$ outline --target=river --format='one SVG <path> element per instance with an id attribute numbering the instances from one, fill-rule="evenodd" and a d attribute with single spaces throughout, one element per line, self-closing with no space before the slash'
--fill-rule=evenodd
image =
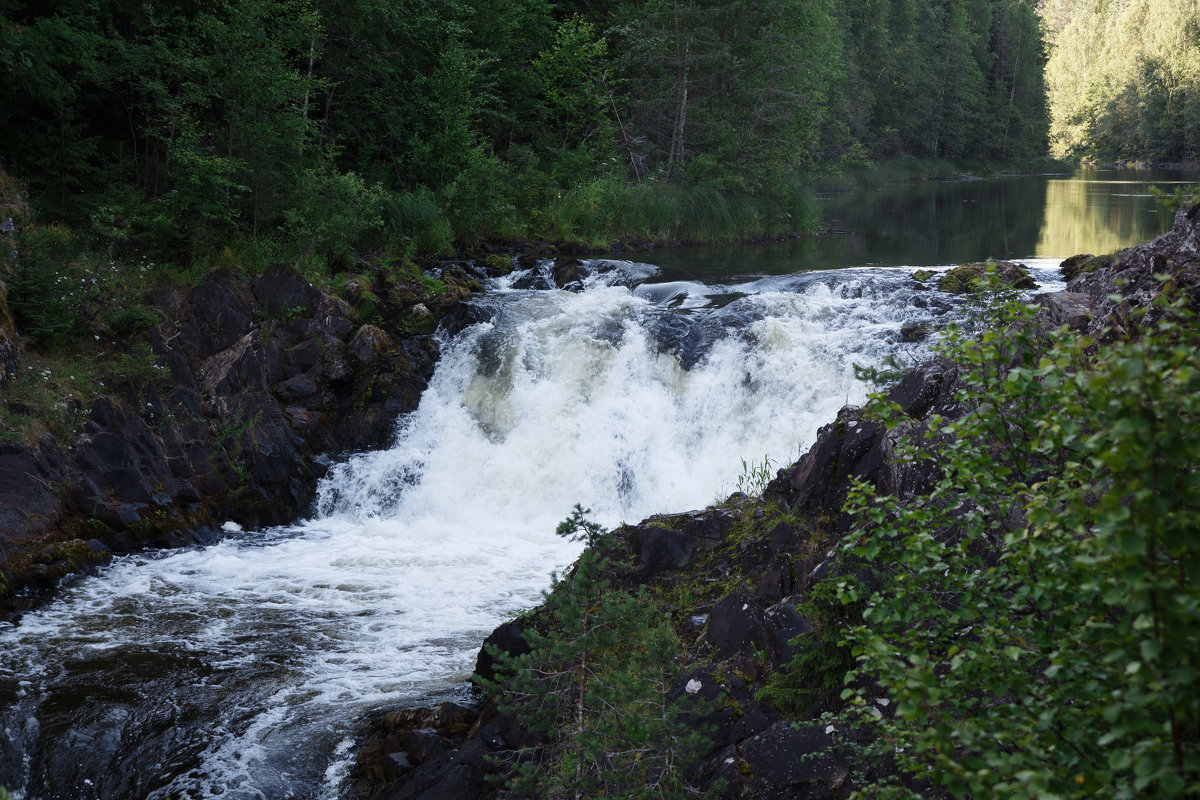
<path id="1" fill-rule="evenodd" d="M 0 627 L 0 781 L 18 800 L 140 798 L 337 798 L 362 717 L 382 709 L 463 696 L 479 642 L 498 622 L 538 601 L 552 571 L 569 564 L 577 550 L 554 535 L 555 524 L 580 502 L 606 525 L 705 506 L 735 490 L 744 464 L 790 464 L 843 404 L 866 397 L 853 365 L 878 365 L 887 357 L 920 358 L 926 345 L 905 343 L 898 331 L 905 322 L 946 323 L 959 312 L 953 298 L 915 287 L 912 269 L 993 257 L 1020 258 L 1044 288 L 1059 288 L 1058 261 L 1077 252 L 1105 252 L 1152 238 L 1170 225 L 1149 199 L 1145 186 L 1190 176 L 1092 170 L 1066 175 L 933 183 L 883 188 L 825 201 L 827 222 L 841 234 L 754 247 L 664 250 L 627 261 L 589 261 L 596 272 L 582 292 L 516 289 L 521 272 L 499 280 L 476 302 L 482 322 L 443 340 L 443 357 L 417 411 L 400 422 L 391 448 L 345 456 L 324 480 L 311 518 L 286 527 L 230 534 L 211 546 L 125 557 L 62 588 L 55 601 Z"/>

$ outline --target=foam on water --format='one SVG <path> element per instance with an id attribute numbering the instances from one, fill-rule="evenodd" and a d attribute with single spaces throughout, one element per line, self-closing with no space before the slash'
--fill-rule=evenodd
<path id="1" fill-rule="evenodd" d="M 904 347 L 896 333 L 903 322 L 952 313 L 950 304 L 931 310 L 903 270 L 858 270 L 712 286 L 693 284 L 631 290 L 615 279 L 596 280 L 582 293 L 501 291 L 487 299 L 492 317 L 447 342 L 431 385 L 386 451 L 355 455 L 330 470 L 312 520 L 262 532 L 237 532 L 212 547 L 117 559 L 97 575 L 69 585 L 53 603 L 0 630 L 0 696 L 12 696 L 12 708 L 1 717 L 0 778 L 32 799 L 54 793 L 84 797 L 334 797 L 347 768 L 356 715 L 461 693 L 481 640 L 498 622 L 538 601 L 552 571 L 568 564 L 578 551 L 554 535 L 555 524 L 581 502 L 605 525 L 704 506 L 734 490 L 743 462 L 790 464 L 843 404 L 865 398 L 852 365 L 875 364 Z M 690 370 L 659 331 L 666 322 L 705 333 Z M 131 759 L 127 774 L 112 775 L 112 760 Z M 46 770 L 59 770 L 54 788 L 39 788 Z M 630 265 L 623 275 L 647 273 L 645 265 Z"/>

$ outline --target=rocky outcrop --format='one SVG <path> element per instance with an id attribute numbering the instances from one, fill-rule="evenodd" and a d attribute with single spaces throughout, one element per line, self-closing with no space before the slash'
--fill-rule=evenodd
<path id="1" fill-rule="evenodd" d="M 1064 276 L 1068 277 L 1067 292 L 1087 297 L 1090 317 L 1080 330 L 1090 336 L 1104 338 L 1111 330 L 1126 330 L 1154 322 L 1160 313 L 1154 302 L 1163 296 L 1182 298 L 1194 312 L 1200 309 L 1200 204 L 1177 212 L 1172 230 L 1147 244 L 1129 248 L 1111 255 L 1087 260 L 1082 268 L 1073 271 L 1064 266 Z"/>
<path id="2" fill-rule="evenodd" d="M 65 575 L 104 558 L 107 553 L 212 540 L 226 521 L 248 528 L 291 521 L 305 512 L 327 463 L 325 455 L 376 447 L 386 443 L 400 414 L 416 406 L 438 355 L 431 337 L 407 335 L 404 319 L 394 319 L 396 331 L 362 321 L 346 302 L 318 290 L 285 265 L 275 265 L 246 284 L 225 271 L 216 271 L 189 292 L 162 288 L 151 298 L 163 319 L 140 343 L 127 343 L 133 357 L 142 353 L 150 378 L 133 381 L 114 374 L 105 381 L 116 392 L 99 397 L 78 412 L 87 418 L 76 441 L 56 442 L 49 435 L 30 445 L 0 444 L 0 602 L 22 603 L 21 588 L 49 588 Z M 444 296 L 470 297 L 470 290 L 457 285 Z"/>

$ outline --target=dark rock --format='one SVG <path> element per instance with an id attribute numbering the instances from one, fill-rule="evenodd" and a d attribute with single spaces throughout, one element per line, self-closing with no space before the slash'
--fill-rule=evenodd
<path id="1" fill-rule="evenodd" d="M 945 417 L 950 410 L 948 406 L 954 402 L 952 391 L 953 379 L 958 373 L 954 365 L 944 359 L 936 358 L 930 361 L 924 362 L 908 372 L 888 394 L 888 400 L 899 405 L 904 413 L 916 419 L 921 419 L 932 410 L 937 409 Z"/>
<path id="2" fill-rule="evenodd" d="M 41 533 L 51 528 L 63 512 L 62 504 L 53 487 L 62 480 L 63 474 L 57 462 L 57 453 L 46 452 L 55 448 L 52 440 L 29 446 L 0 442 L 0 494 L 0 545 L 8 544 L 11 536 L 23 531 L 29 534 Z"/>
<path id="3" fill-rule="evenodd" d="M 774 635 L 767 621 L 765 612 L 755 599 L 742 593 L 735 593 L 724 598 L 715 605 L 710 613 L 706 634 L 706 638 L 715 650 L 718 659 L 740 654 L 753 654 L 756 650 L 765 652 L 774 645 Z"/>
<path id="4" fill-rule="evenodd" d="M 284 402 L 298 402 L 317 394 L 318 388 L 314 379 L 307 374 L 302 374 L 276 385 L 276 393 Z"/>
<path id="5" fill-rule="evenodd" d="M 305 280 L 289 266 L 285 264 L 274 264 L 252 281 L 252 289 L 255 297 L 265 313 L 271 317 L 300 314 L 308 310 L 317 310 L 323 297 L 322 293 Z"/>
<path id="6" fill-rule="evenodd" d="M 784 470 L 768 484 L 765 495 L 779 497 L 798 510 L 839 514 L 855 478 L 878 487 L 886 477 L 885 469 L 892 449 L 885 430 L 879 423 L 863 421 L 861 408 L 848 406 L 839 411 L 837 421 L 820 429 L 815 444 L 792 468 Z"/>
<path id="7" fill-rule="evenodd" d="M 22 356 L 22 348 L 13 317 L 7 302 L 7 288 L 4 282 L 0 279 L 0 387 L 4 386 L 8 380 L 17 374 Z"/>
<path id="8" fill-rule="evenodd" d="M 584 274 L 581 261 L 573 258 L 558 262 L 553 268 L 553 282 L 559 288 L 565 288 L 579 286 Z"/>
<path id="9" fill-rule="evenodd" d="M 640 579 L 647 579 L 664 572 L 681 568 L 690 562 L 697 553 L 709 549 L 723 540 L 736 520 L 735 516 L 725 509 L 711 508 L 702 511 L 671 515 L 654 515 L 639 525 L 622 527 L 618 532 L 625 541 L 634 560 Z"/>
<path id="10" fill-rule="evenodd" d="M 555 288 L 554 279 L 548 262 L 541 262 L 532 267 L 523 275 L 518 276 L 512 283 L 512 288 L 528 290 L 546 290 Z"/>
<path id="11" fill-rule="evenodd" d="M 251 316 L 234 286 L 233 279 L 227 270 L 218 270 L 212 273 L 188 295 L 180 335 L 184 347 L 196 358 L 205 358 L 228 348 L 244 336 L 252 321 Z"/>
<path id="12" fill-rule="evenodd" d="M 402 735 L 401 739 L 410 758 L 416 764 L 424 763 L 447 751 L 447 743 L 434 728 L 423 728 L 405 731 Z"/>
<path id="13" fill-rule="evenodd" d="M 713 759 L 715 777 L 726 782 L 723 798 L 750 797 L 760 800 L 825 800 L 838 796 L 849 775 L 848 767 L 842 760 L 825 752 L 834 741 L 822 726 L 797 726 L 781 720 L 764 731 L 722 751 Z"/>
<path id="14" fill-rule="evenodd" d="M 1084 331 L 1093 317 L 1092 310 L 1092 299 L 1089 294 L 1069 292 L 1041 293 L 1032 299 L 1044 308 L 1044 326 L 1051 328 L 1056 328 L 1064 325 L 1076 331 Z"/>
<path id="15" fill-rule="evenodd" d="M 1092 316 L 1083 333 L 1102 342 L 1115 332 L 1155 324 L 1163 312 L 1154 302 L 1166 289 L 1184 298 L 1193 311 L 1200 310 L 1200 203 L 1177 212 L 1172 230 L 1149 243 L 1124 250 L 1110 256 L 1100 257 L 1087 264 L 1088 270 L 1081 269 L 1067 284 L 1068 292 L 1090 295 Z"/>
<path id="16" fill-rule="evenodd" d="M 909 322 L 902 325 L 900 329 L 901 339 L 906 342 L 915 342 L 920 341 L 928 337 L 930 333 L 930 329 L 928 323 L 914 322 Z"/>
<path id="17" fill-rule="evenodd" d="M 515 620 L 504 623 L 495 629 L 485 640 L 477 658 L 474 674 L 486 680 L 494 680 L 496 662 L 490 650 L 494 647 L 501 652 L 514 656 L 522 655 L 530 652 L 531 648 L 524 638 L 522 626 Z"/>
<path id="18" fill-rule="evenodd" d="M 1069 281 L 1082 271 L 1085 264 L 1094 261 L 1094 256 L 1090 254 L 1081 254 L 1072 256 L 1064 260 L 1060 264 L 1060 270 L 1065 280 Z M 1094 270 L 1096 266 L 1092 265 L 1090 271 Z"/>
<path id="19" fill-rule="evenodd" d="M 369 366 L 373 364 L 394 347 L 391 337 L 384 331 L 376 326 L 368 324 L 360 327 L 349 344 L 348 351 L 351 357 L 361 366 Z"/>
<path id="20" fill-rule="evenodd" d="M 773 660 L 778 665 L 787 663 L 804 648 L 801 642 L 794 643 L 797 638 L 815 631 L 813 624 L 801 614 L 797 608 L 804 598 L 799 595 L 793 595 L 766 609 L 765 615 L 767 622 L 774 636 L 774 645 L 772 649 Z"/>

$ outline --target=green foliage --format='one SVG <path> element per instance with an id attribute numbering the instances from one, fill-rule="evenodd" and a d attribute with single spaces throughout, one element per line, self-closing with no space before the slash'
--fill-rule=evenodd
<path id="1" fill-rule="evenodd" d="M 348 266 L 351 254 L 369 244 L 376 243 L 384 224 L 381 214 L 384 195 L 379 186 L 367 186 L 359 176 L 352 172 L 339 174 L 331 171 L 316 172 L 309 170 L 293 195 L 294 207 L 284 212 L 301 272 L 314 257 L 326 268 Z"/>
<path id="2" fill-rule="evenodd" d="M 742 470 L 737 479 L 736 490 L 751 496 L 760 496 L 774 476 L 772 460 L 765 455 L 761 463 L 747 463 L 743 458 L 741 462 Z"/>
<path id="3" fill-rule="evenodd" d="M 385 198 L 381 204 L 382 223 L 388 238 L 410 245 L 413 251 L 435 254 L 444 253 L 452 247 L 453 230 L 440 210 L 435 195 L 428 189 L 423 187 L 413 192 L 397 192 Z"/>
<path id="4" fill-rule="evenodd" d="M 314 278 L 348 269 L 364 253 L 414 254 L 536 236 L 593 247 L 621 240 L 711 242 L 780 235 L 815 228 L 805 179 L 850 154 L 1017 158 L 1037 154 L 1043 134 L 1038 20 L 1021 0 L 888 0 L 878 3 L 795 0 L 553 4 L 544 0 L 459 0 L 441 3 L 299 0 L 153 5 L 98 0 L 92 3 L 9 5 L 0 10 L 1 122 L 7 134 L 0 150 L 6 169 L 29 183 L 44 214 L 95 234 L 100 251 L 141 252 L 187 267 L 217 261 L 231 240 L 294 262 Z"/>
<path id="5" fill-rule="evenodd" d="M 1052 116 L 1050 134 L 1053 154 L 1063 157 L 1189 161 L 1200 157 L 1200 7 L 1192 0 L 1126 0 L 1117 4 L 1101 0 L 1084 0 L 1069 4 L 1060 2 L 1043 4 L 1041 12 L 1051 45 L 1046 69 L 1048 94 Z"/>
<path id="6" fill-rule="evenodd" d="M 143 303 L 133 303 L 133 304 L 109 310 L 105 315 L 106 321 L 113 331 L 119 335 L 124 335 L 148 330 L 158 324 L 161 319 L 157 311 Z"/>
<path id="7" fill-rule="evenodd" d="M 1187 208 L 1200 201 L 1200 180 L 1196 184 L 1189 186 L 1176 186 L 1173 191 L 1169 192 L 1156 186 L 1148 186 L 1148 191 L 1155 199 L 1157 205 L 1164 210 L 1172 214 L 1183 208 Z"/>
<path id="8" fill-rule="evenodd" d="M 9 303 L 20 331 L 43 342 L 70 331 L 74 326 L 87 287 L 71 263 L 77 251 L 70 232 L 61 225 L 29 228 L 21 234 L 15 270 L 7 282 L 10 290 Z"/>
<path id="9" fill-rule="evenodd" d="M 558 526 L 558 535 L 588 545 L 568 575 L 557 581 L 545 598 L 545 631 L 525 629 L 531 653 L 515 657 L 493 650 L 502 670 L 495 682 L 485 682 L 485 688 L 501 695 L 501 707 L 517 716 L 526 728 L 542 738 L 542 743 L 519 754 L 520 762 L 513 766 L 516 779 L 505 778 L 507 786 L 519 793 L 550 797 L 677 798 L 687 794 L 682 772 L 688 757 L 699 745 L 701 733 L 683 724 L 678 711 L 666 702 L 665 693 L 676 677 L 676 659 L 683 647 L 665 618 L 658 613 L 643 586 L 636 594 L 613 587 L 609 574 L 613 563 L 607 552 L 613 545 L 601 526 L 587 518 L 587 512 L 577 505 L 569 518 Z"/>
<path id="10" fill-rule="evenodd" d="M 854 664 L 849 647 L 841 639 L 844 630 L 861 622 L 863 606 L 861 602 L 844 604 L 841 598 L 849 592 L 858 590 L 859 583 L 851 575 L 823 579 L 812 586 L 798 609 L 804 617 L 814 623 L 815 631 L 797 637 L 792 643 L 801 647 L 797 655 L 780 669 L 770 674 L 764 686 L 756 694 L 757 699 L 770 701 L 783 713 L 799 720 L 810 717 L 815 704 L 821 695 L 841 686 L 844 677 Z"/>
<path id="11" fill-rule="evenodd" d="M 55 351 L 45 353 L 27 352 L 23 367 L 4 387 L 4 404 L 0 406 L 0 440 L 31 443 L 48 431 L 62 446 L 73 442 L 80 425 L 86 421 L 90 406 L 99 389 L 94 356 L 90 353 L 70 355 Z"/>
<path id="12" fill-rule="evenodd" d="M 145 342 L 137 342 L 128 352 L 119 354 L 108 369 L 111 379 L 119 386 L 127 387 L 140 394 L 153 385 L 165 384 L 169 377 L 169 371 L 158 360 L 150 345 Z"/>
<path id="13" fill-rule="evenodd" d="M 870 758 L 892 757 L 901 769 L 938 785 L 951 795 L 977 798 L 1184 797 L 1200 792 L 1200 677 L 1194 654 L 1200 651 L 1200 560 L 1193 531 L 1200 525 L 1200 439 L 1192 435 L 1200 409 L 1200 375 L 1193 356 L 1200 343 L 1193 314 L 1181 304 L 1158 300 L 1159 321 L 1136 338 L 1121 337 L 1097 349 L 1064 330 L 1040 343 L 1029 320 L 1035 310 L 1014 304 L 1003 306 L 1000 325 L 976 339 L 952 334 L 943 348 L 962 367 L 962 400 L 976 410 L 951 423 L 932 418 L 926 438 L 945 439 L 936 456 L 941 477 L 931 492 L 904 502 L 858 487 L 847 506 L 858 522 L 842 549 L 848 563 L 873 566 L 872 587 L 843 587 L 843 601 L 865 604 L 862 623 L 846 636 L 857 660 L 843 693 L 879 737 Z M 861 797 L 916 797 L 912 790 L 864 786 Z M 879 714 L 879 697 L 888 699 L 895 716 Z M 930 457 L 911 447 L 900 450 L 900 458 Z"/>

